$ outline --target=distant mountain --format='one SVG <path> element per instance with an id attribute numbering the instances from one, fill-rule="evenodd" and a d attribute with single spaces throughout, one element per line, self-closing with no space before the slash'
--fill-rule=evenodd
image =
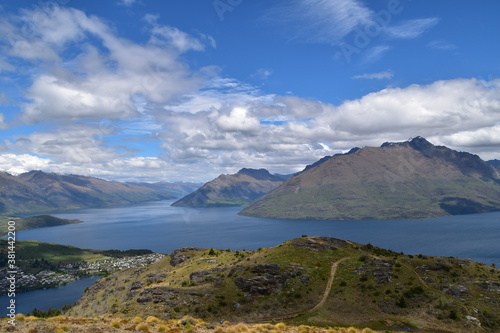
<path id="1" fill-rule="evenodd" d="M 175 183 L 165 182 L 148 183 L 142 182 L 128 182 L 127 184 L 146 187 L 174 196 L 174 198 L 180 198 L 195 191 L 203 185 L 203 183 L 173 182 Z"/>
<path id="2" fill-rule="evenodd" d="M 204 185 L 196 191 L 186 196 L 172 204 L 172 206 L 202 207 L 223 206 L 244 206 L 279 186 L 285 179 L 281 176 L 270 174 L 266 169 L 251 169 L 243 168 L 238 173 L 231 175 L 222 175 Z"/>
<path id="3" fill-rule="evenodd" d="M 455 151 L 443 146 L 435 146 L 420 136 L 409 141 L 398 143 L 386 143 L 379 147 L 367 147 L 355 150 L 347 154 L 330 157 L 319 161 L 285 182 L 280 187 L 264 196 L 242 211 L 242 215 L 279 218 L 306 219 L 397 219 L 420 218 L 495 211 L 500 210 L 500 180 L 499 171 L 473 154 Z"/>
<path id="4" fill-rule="evenodd" d="M 90 177 L 75 175 L 63 175 L 38 171 L 32 171 L 15 176 L 0 171 L 0 215 L 37 213 L 57 210 L 122 205 L 140 202 L 176 198 L 171 194 L 167 194 L 150 188 L 115 182 Z"/>

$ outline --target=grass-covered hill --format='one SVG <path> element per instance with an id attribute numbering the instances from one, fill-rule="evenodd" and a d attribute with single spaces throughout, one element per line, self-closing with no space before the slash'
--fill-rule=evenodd
<path id="1" fill-rule="evenodd" d="M 194 333 L 375 333 L 375 331 L 367 328 L 359 329 L 353 327 L 345 328 L 328 328 L 305 325 L 287 325 L 281 322 L 277 323 L 270 323 L 248 324 L 225 321 L 220 323 L 211 323 L 188 316 L 178 319 L 160 319 L 154 316 L 142 317 L 137 317 L 126 319 L 114 318 L 110 316 L 103 316 L 91 318 L 58 316 L 47 318 L 43 318 L 31 316 L 17 315 L 16 326 L 9 325 L 6 319 L 0 321 L 0 332 L 36 333 L 49 332 L 59 333 L 70 332 L 78 333 L 87 332 L 111 332 L 116 333 L 143 332 Z M 415 331 L 411 332 L 420 333 Z"/>
<path id="2" fill-rule="evenodd" d="M 374 247 L 331 238 L 304 236 L 271 248 L 248 251 L 238 251 L 191 248 L 178 249 L 165 259 L 150 266 L 116 273 L 100 280 L 92 286 L 67 314 L 74 317 L 110 316 L 116 320 L 128 320 L 132 318 L 154 316 L 162 320 L 179 319 L 187 315 L 212 323 L 222 321 L 251 323 L 282 322 L 295 326 L 304 325 L 338 327 L 354 326 L 393 330 L 404 327 L 409 327 L 438 332 L 498 332 L 500 328 L 500 270 L 465 259 L 407 255 Z"/>
<path id="3" fill-rule="evenodd" d="M 78 175 L 64 175 L 39 171 L 31 171 L 16 176 L 0 171 L 0 215 L 16 215 L 47 212 L 58 210 L 94 207 L 103 207 L 117 205 L 123 205 L 147 201 L 170 199 L 175 198 L 175 195 L 147 187 L 134 185 Z"/>
<path id="4" fill-rule="evenodd" d="M 19 231 L 37 228 L 43 227 L 56 226 L 68 224 L 79 223 L 84 222 L 76 219 L 63 219 L 49 215 L 41 215 L 39 216 L 35 216 L 23 218 L 17 217 L 4 217 L 0 216 L 0 236 L 8 234 L 9 228 L 9 221 L 15 221 L 15 231 Z"/>
<path id="5" fill-rule="evenodd" d="M 491 165 L 481 160 L 477 155 L 453 150 L 443 146 L 435 146 L 423 138 L 417 137 L 409 141 L 397 143 L 386 143 L 379 147 L 365 147 L 361 149 L 354 149 L 346 154 L 325 158 L 310 166 L 243 210 L 240 214 L 259 217 L 302 219 L 410 219 L 487 212 L 500 210 L 500 173 Z"/>
<path id="6" fill-rule="evenodd" d="M 232 206 L 246 206 L 256 199 L 273 190 L 286 180 L 286 176 L 273 175 L 264 169 L 251 169 L 245 168 L 234 174 L 228 175 L 224 174 L 207 183 L 194 192 L 187 195 L 172 204 L 172 206 L 195 207 L 209 207 Z"/>

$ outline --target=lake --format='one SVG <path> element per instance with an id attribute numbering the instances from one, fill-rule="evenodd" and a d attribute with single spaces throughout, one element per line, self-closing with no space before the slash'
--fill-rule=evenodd
<path id="1" fill-rule="evenodd" d="M 60 287 L 45 289 L 41 289 L 19 293 L 16 293 L 15 299 L 16 303 L 16 313 L 21 313 L 25 314 L 33 311 L 33 309 L 44 310 L 61 308 L 65 305 L 69 305 L 75 303 L 80 298 L 83 293 L 85 288 L 89 287 L 95 283 L 99 277 L 95 276 L 74 281 Z M 10 299 L 7 295 L 2 295 L 0 298 L 0 307 L 2 310 L 0 317 L 6 315 L 6 307 L 9 305 Z"/>
<path id="2" fill-rule="evenodd" d="M 31 239 L 93 249 L 148 249 L 162 253 L 168 253 L 179 247 L 190 246 L 240 250 L 274 246 L 290 239 L 300 237 L 304 234 L 339 238 L 361 243 L 370 243 L 376 246 L 410 254 L 420 254 L 469 258 L 488 264 L 500 265 L 500 212 L 413 220 L 370 220 L 348 221 L 286 220 L 239 216 L 240 207 L 195 209 L 169 206 L 172 201 L 159 201 L 124 207 L 88 209 L 57 213 L 52 214 L 62 218 L 81 219 L 84 223 L 28 230 L 17 233 L 19 240 Z"/>
<path id="3" fill-rule="evenodd" d="M 51 214 L 63 218 L 84 220 L 84 223 L 28 230 L 17 233 L 19 241 L 30 239 L 96 249 L 148 249 L 162 253 L 168 253 L 177 248 L 187 246 L 240 250 L 245 249 L 250 250 L 277 245 L 287 240 L 305 235 L 314 236 L 328 236 L 365 244 L 370 243 L 376 246 L 403 253 L 469 258 L 489 265 L 494 264 L 500 267 L 500 212 L 414 220 L 370 220 L 348 221 L 286 220 L 248 217 L 237 215 L 241 208 L 210 208 L 202 209 L 171 207 L 171 201 L 160 201 L 131 206 L 78 210 L 55 213 Z M 71 285 L 66 298 L 59 301 L 60 306 L 73 303 L 87 285 L 78 288 Z M 35 307 L 42 308 L 43 300 L 50 300 L 51 289 L 38 291 L 36 301 L 42 300 L 42 304 Z M 25 303 L 29 308 L 34 300 L 19 298 L 18 304 Z"/>

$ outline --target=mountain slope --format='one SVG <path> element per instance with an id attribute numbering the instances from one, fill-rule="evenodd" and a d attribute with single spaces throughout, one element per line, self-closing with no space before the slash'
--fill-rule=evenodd
<path id="1" fill-rule="evenodd" d="M 173 183 L 167 182 L 157 182 L 153 183 L 137 182 L 128 182 L 127 184 L 146 187 L 162 192 L 169 195 L 174 196 L 171 198 L 180 198 L 195 191 L 203 185 L 198 183 L 178 182 Z"/>
<path id="2" fill-rule="evenodd" d="M 243 210 L 240 214 L 249 216 L 300 219 L 394 219 L 421 218 L 460 214 L 486 212 L 500 210 L 500 178 L 496 169 L 476 156 L 468 153 L 455 151 L 445 147 L 433 145 L 423 138 L 418 137 L 409 141 L 400 143 L 386 143 L 379 147 L 367 147 L 356 150 L 348 154 L 333 156 L 291 178 L 276 189 Z"/>
<path id="3" fill-rule="evenodd" d="M 91 317 L 109 314 L 124 318 L 155 316 L 162 318 L 179 318 L 189 315 L 213 322 L 223 319 L 232 322 L 267 322 L 286 321 L 297 325 L 302 324 L 324 326 L 370 326 L 382 329 L 409 327 L 444 332 L 493 332 L 500 329 L 498 294 L 500 290 L 500 270 L 464 259 L 406 255 L 375 247 L 327 237 L 308 237 L 304 236 L 271 248 L 254 251 L 239 251 L 204 249 L 194 247 L 177 249 L 163 260 L 148 267 L 115 273 L 100 280 L 85 293 L 67 315 Z"/>
<path id="4" fill-rule="evenodd" d="M 40 171 L 33 171 L 16 176 L 5 173 L 0 173 L 0 214 L 6 215 L 11 214 L 25 214 L 35 212 L 46 212 L 63 209 L 72 209 L 92 207 L 100 207 L 116 205 L 122 205 L 139 202 L 155 200 L 170 199 L 175 196 L 157 191 L 153 189 L 116 182 L 107 181 L 95 178 L 76 175 L 61 175 L 53 173 L 47 173 Z"/>
<path id="5" fill-rule="evenodd" d="M 244 206 L 279 186 L 284 180 L 282 177 L 270 174 L 266 169 L 249 169 L 243 168 L 238 173 L 231 175 L 222 175 L 204 185 L 196 191 L 186 196 L 172 204 L 172 206 L 202 207 L 221 206 Z"/>

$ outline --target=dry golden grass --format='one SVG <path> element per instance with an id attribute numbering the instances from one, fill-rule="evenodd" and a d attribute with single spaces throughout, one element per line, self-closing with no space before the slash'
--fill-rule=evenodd
<path id="1" fill-rule="evenodd" d="M 374 333 L 372 329 L 341 328 L 343 329 L 323 328 L 305 325 L 297 326 L 289 326 L 285 323 L 269 324 L 263 323 L 259 324 L 233 323 L 226 322 L 223 324 L 216 325 L 188 316 L 178 320 L 162 320 L 156 317 L 150 316 L 144 320 L 140 317 L 136 317 L 132 319 L 123 319 L 106 317 L 98 318 L 79 318 L 60 316 L 44 319 L 31 316 L 27 317 L 22 316 L 16 323 L 15 332 L 26 333 L 30 333 L 49 332 L 53 333 L 76 332 L 100 332 L 123 333 L 133 332 L 150 333 L 162 332 L 171 333 L 186 333 L 190 332 L 197 333 Z M 8 325 L 6 318 L 0 321 L 0 332 L 9 332 Z"/>

